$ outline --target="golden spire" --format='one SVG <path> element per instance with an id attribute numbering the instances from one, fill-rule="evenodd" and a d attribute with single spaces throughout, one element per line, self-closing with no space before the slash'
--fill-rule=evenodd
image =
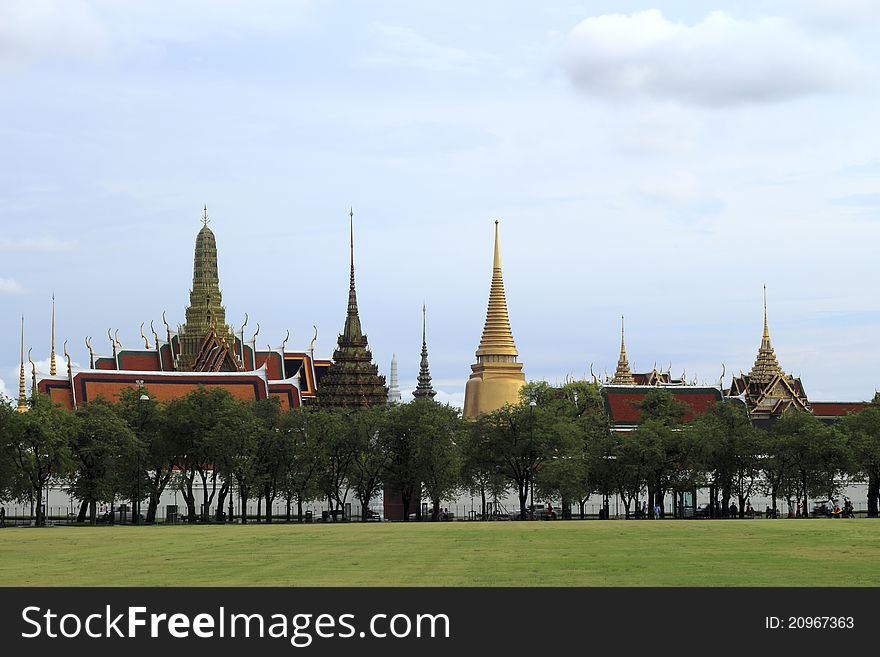
<path id="1" fill-rule="evenodd" d="M 22 315 L 21 320 L 21 356 L 20 360 L 19 395 L 17 410 L 19 412 L 26 412 L 28 409 L 26 394 L 24 360 L 24 318 Z"/>
<path id="2" fill-rule="evenodd" d="M 622 314 L 621 319 L 621 345 L 620 354 L 615 373 L 611 383 L 618 385 L 634 385 L 635 382 L 630 369 L 625 350 L 624 323 L 624 317 Z"/>
<path id="3" fill-rule="evenodd" d="M 140 331 L 141 337 L 144 341 L 145 345 L 145 347 L 148 351 L 151 347 L 149 341 L 144 332 L 144 327 L 145 323 L 143 321 L 140 326 Z"/>
<path id="4" fill-rule="evenodd" d="M 500 246 L 498 228 L 499 221 L 496 219 L 493 265 L 493 269 L 487 313 L 483 333 L 476 354 L 479 363 L 483 357 L 504 357 L 498 360 L 515 361 L 518 354 L 511 331 L 502 276 Z"/>
<path id="5" fill-rule="evenodd" d="M 55 353 L 55 298 L 53 292 L 52 297 L 51 333 L 50 367 L 50 375 L 53 376 L 57 375 Z"/>
<path id="6" fill-rule="evenodd" d="M 769 383 L 776 375 L 782 373 L 781 368 L 777 360 L 770 340 L 767 316 L 767 308 L 766 285 L 764 287 L 764 325 L 762 339 L 754 366 L 749 374 L 751 381 L 763 384 Z"/>

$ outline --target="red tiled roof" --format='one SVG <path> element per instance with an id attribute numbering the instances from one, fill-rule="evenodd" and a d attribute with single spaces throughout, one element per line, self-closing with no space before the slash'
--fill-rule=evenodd
<path id="1" fill-rule="evenodd" d="M 810 402 L 814 415 L 825 417 L 838 417 L 863 410 L 868 404 L 868 402 Z"/>
<path id="2" fill-rule="evenodd" d="M 614 424 L 637 424 L 641 416 L 641 411 L 639 407 L 648 393 L 658 388 L 652 387 L 637 388 L 629 387 L 616 387 L 606 386 L 605 390 L 611 419 Z M 704 413 L 721 400 L 721 393 L 718 389 L 712 388 L 683 387 L 681 388 L 664 388 L 670 391 L 677 400 L 687 405 L 689 409 L 683 419 L 684 423 L 690 421 L 697 415 Z"/>

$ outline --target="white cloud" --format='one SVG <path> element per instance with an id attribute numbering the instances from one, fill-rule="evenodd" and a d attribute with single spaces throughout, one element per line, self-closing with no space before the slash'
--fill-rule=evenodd
<path id="1" fill-rule="evenodd" d="M 44 253 L 68 251 L 73 249 L 77 246 L 77 241 L 66 241 L 47 236 L 40 238 L 27 238 L 15 240 L 5 239 L 0 239 L 0 252 L 39 252 Z"/>
<path id="2" fill-rule="evenodd" d="M 565 69 L 576 87 L 585 93 L 615 97 L 642 97 L 666 99 L 706 106 L 725 106 L 746 103 L 775 102 L 839 89 L 858 74 L 859 63 L 848 45 L 840 39 L 809 34 L 786 18 L 766 17 L 749 20 L 737 19 L 724 12 L 713 12 L 693 25 L 667 20 L 659 10 L 652 9 L 627 15 L 615 14 L 591 17 L 578 24 L 570 33 L 566 49 Z"/>
<path id="3" fill-rule="evenodd" d="M 0 294 L 24 294 L 26 291 L 15 279 L 9 278 L 0 278 Z"/>
<path id="4" fill-rule="evenodd" d="M 4 397 L 8 395 L 7 387 L 3 379 L 0 379 L 0 398 Z"/>
<path id="5" fill-rule="evenodd" d="M 49 55 L 74 56 L 93 56 L 101 53 L 106 44 L 106 30 L 87 3 L 80 0 L 4 0 L 0 5 L 0 67 L 14 66 Z"/>

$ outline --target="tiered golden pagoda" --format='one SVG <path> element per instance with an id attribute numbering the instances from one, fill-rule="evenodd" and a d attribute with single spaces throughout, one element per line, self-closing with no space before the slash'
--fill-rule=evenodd
<path id="1" fill-rule="evenodd" d="M 621 345 L 620 354 L 615 373 L 611 383 L 617 385 L 634 385 L 635 381 L 630 368 L 626 355 L 624 335 L 624 319 L 621 315 Z"/>
<path id="2" fill-rule="evenodd" d="M 792 406 L 807 410 L 812 410 L 800 379 L 784 372 L 777 359 L 770 339 L 767 316 L 766 285 L 764 291 L 764 323 L 762 339 L 754 365 L 749 374 L 733 378 L 728 395 L 742 398 L 746 404 L 753 419 L 776 417 Z"/>
<path id="3" fill-rule="evenodd" d="M 486 320 L 481 340 L 476 353 L 477 362 L 471 366 L 472 373 L 466 385 L 463 416 L 469 418 L 474 418 L 480 415 L 497 410 L 507 404 L 516 404 L 519 400 L 519 391 L 525 383 L 522 363 L 517 362 L 518 354 L 511 331 L 502 277 L 498 224 L 496 219 L 493 269 Z"/>

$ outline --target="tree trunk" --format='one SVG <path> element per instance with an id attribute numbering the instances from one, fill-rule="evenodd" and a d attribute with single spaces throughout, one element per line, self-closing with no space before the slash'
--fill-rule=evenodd
<path id="1" fill-rule="evenodd" d="M 301 495 L 297 495 L 297 522 L 301 524 L 303 520 L 302 505 L 302 499 Z"/>
<path id="2" fill-rule="evenodd" d="M 528 494 L 528 489 L 527 482 L 521 482 L 518 488 L 518 494 L 520 505 L 520 519 L 524 521 L 527 517 L 526 508 L 526 502 Z"/>
<path id="3" fill-rule="evenodd" d="M 145 522 L 149 524 L 155 522 L 157 512 L 158 504 L 158 498 L 154 492 L 150 492 L 150 498 L 148 504 L 147 514 Z"/>
<path id="4" fill-rule="evenodd" d="M 77 516 L 76 523 L 84 523 L 89 504 L 89 500 L 83 499 L 81 502 L 79 511 Z"/>
<path id="5" fill-rule="evenodd" d="M 247 488 L 243 486 L 238 487 L 240 491 L 241 517 L 241 524 L 247 524 Z"/>
<path id="6" fill-rule="evenodd" d="M 777 488 L 775 485 L 771 487 L 772 506 L 771 509 L 773 518 L 777 518 L 777 497 L 778 493 Z"/>
<path id="7" fill-rule="evenodd" d="M 487 505 L 485 485 L 481 485 L 480 489 L 481 495 L 481 512 L 482 520 L 486 521 L 487 517 Z"/>
<path id="8" fill-rule="evenodd" d="M 258 493 L 257 513 L 256 514 L 258 523 L 262 522 L 262 503 L 263 499 L 262 495 Z"/>
<path id="9" fill-rule="evenodd" d="M 807 480 L 807 476 L 805 472 L 802 475 L 802 482 L 804 499 L 803 516 L 805 518 L 809 518 L 808 501 Z"/>
<path id="10" fill-rule="evenodd" d="M 585 499 L 581 499 L 579 503 L 579 516 L 581 520 L 583 520 L 585 516 L 585 507 L 586 497 Z"/>
<path id="11" fill-rule="evenodd" d="M 409 522 L 409 508 L 411 499 L 411 495 L 401 492 L 401 498 L 403 510 L 403 518 L 404 522 Z"/>
<path id="12" fill-rule="evenodd" d="M 217 508 L 215 518 L 217 522 L 223 522 L 224 509 L 226 498 L 229 493 L 229 486 L 227 482 L 224 482 L 221 486 L 217 499 Z"/>
<path id="13" fill-rule="evenodd" d="M 867 500 L 868 506 L 868 517 L 877 517 L 880 513 L 880 509 L 878 509 L 880 498 L 880 478 L 875 474 L 869 475 Z"/>
<path id="14" fill-rule="evenodd" d="M 286 522 L 289 523 L 291 522 L 291 517 L 292 497 L 287 495 L 286 500 Z"/>
<path id="15" fill-rule="evenodd" d="M 45 523 L 45 514 L 42 508 L 43 490 L 42 483 L 36 489 L 35 493 L 36 511 L 35 526 L 43 526 Z"/>

